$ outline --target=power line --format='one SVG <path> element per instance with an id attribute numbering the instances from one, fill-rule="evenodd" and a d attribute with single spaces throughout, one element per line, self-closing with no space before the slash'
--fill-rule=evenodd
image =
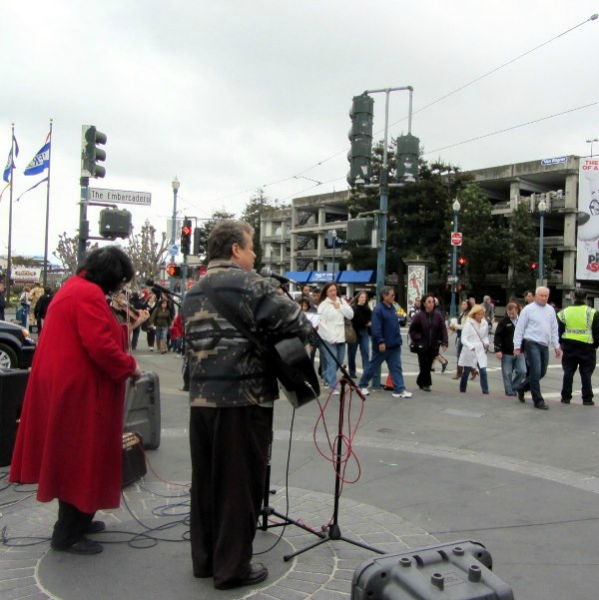
<path id="1" fill-rule="evenodd" d="M 556 117 L 587 108 L 599 104 L 599 100 L 588 104 L 550 115 L 533 120 L 517 125 L 493 132 L 482 135 L 432 150 L 423 154 L 423 156 L 455 147 L 468 143 L 496 135 L 510 131 L 533 124 Z"/>
<path id="2" fill-rule="evenodd" d="M 587 19 L 515 57 L 467 83 L 444 95 L 412 113 L 417 114 L 437 104 L 500 70 L 509 65 L 577 29 L 587 23 L 598 19 L 599 14 L 593 14 Z M 304 174 L 347 152 L 346 148 L 320 161 L 314 165 L 292 176 L 237 192 L 215 198 L 211 202 L 217 202 L 251 192 L 259 188 L 265 188 L 299 178 Z M 594 103 L 589 105 L 577 108 L 516 126 L 467 140 L 426 153 L 435 152 L 501 133 L 540 121 L 594 105 Z M 407 116 L 389 125 L 392 127 L 405 120 Z M 341 177 L 325 183 L 330 183 L 344 179 Z M 302 191 L 302 193 L 319 185 L 315 185 Z M 282 201 L 297 195 L 286 196 Z M 375 133 L 379 134 L 382 130 Z"/>

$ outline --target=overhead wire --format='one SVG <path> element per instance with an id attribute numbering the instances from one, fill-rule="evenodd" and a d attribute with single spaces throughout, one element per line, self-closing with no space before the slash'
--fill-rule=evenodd
<path id="1" fill-rule="evenodd" d="M 421 108 L 412 113 L 418 114 L 463 90 L 536 51 L 590 22 L 598 20 L 599 14 L 594 14 L 590 17 L 511 59 L 440 97 Z M 215 198 L 210 202 L 216 202 L 234 197 L 254 191 L 259 188 L 265 188 L 299 178 L 304 174 L 347 152 L 347 147 L 337 152 L 292 176 L 236 192 Z M 540 119 L 492 133 L 451 145 L 424 154 L 428 154 L 487 137 L 553 117 L 544 117 Z M 300 194 L 319 186 L 340 181 L 344 177 L 340 177 L 331 181 L 320 183 L 299 192 Z M 557 116 L 578 110 L 585 106 L 553 115 Z M 282 201 L 298 196 L 297 192 L 285 197 Z M 389 125 L 392 127 L 405 120 L 407 116 Z M 384 130 L 378 130 L 375 135 L 379 134 Z"/>

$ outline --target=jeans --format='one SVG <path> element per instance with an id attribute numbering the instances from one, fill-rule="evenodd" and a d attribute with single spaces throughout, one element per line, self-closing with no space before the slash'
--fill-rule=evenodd
<path id="1" fill-rule="evenodd" d="M 345 356 L 345 343 L 330 343 L 323 340 L 323 345 L 326 347 L 321 350 L 321 355 L 326 355 L 325 363 L 324 378 L 330 389 L 331 390 L 337 389 L 337 371 L 338 367 L 337 362 L 333 359 L 333 355 L 341 365 L 343 363 Z"/>
<path id="2" fill-rule="evenodd" d="M 483 394 L 489 394 L 487 371 L 486 367 L 482 368 L 478 365 L 478 369 L 480 377 L 480 383 Z M 466 392 L 469 377 L 472 367 L 464 366 L 459 386 L 460 388 L 460 392 Z"/>
<path id="3" fill-rule="evenodd" d="M 501 361 L 502 375 L 503 376 L 504 390 L 506 395 L 516 395 L 516 389 L 519 387 L 526 377 L 526 365 L 524 355 L 521 354 L 517 357 L 510 355 L 503 354 Z"/>
<path id="4" fill-rule="evenodd" d="M 375 373 L 379 371 L 384 360 L 387 364 L 393 384 L 393 393 L 400 393 L 404 391 L 405 387 L 402 370 L 401 359 L 401 347 L 399 347 L 381 352 L 373 346 L 372 359 L 367 365 L 358 384 L 360 388 L 365 388 L 373 377 Z"/>
<path id="5" fill-rule="evenodd" d="M 352 378 L 356 378 L 356 364 L 355 360 L 358 348 L 359 348 L 362 361 L 362 369 L 365 370 L 369 360 L 369 354 L 370 338 L 366 329 L 363 329 L 357 332 L 357 342 L 353 344 L 348 344 L 348 361 L 349 373 Z"/>
<path id="6" fill-rule="evenodd" d="M 529 369 L 528 375 L 518 389 L 523 390 L 530 389 L 532 396 L 533 403 L 536 405 L 544 402 L 540 388 L 540 380 L 546 375 L 549 359 L 549 350 L 547 346 L 526 339 L 525 344 L 526 359 Z"/>

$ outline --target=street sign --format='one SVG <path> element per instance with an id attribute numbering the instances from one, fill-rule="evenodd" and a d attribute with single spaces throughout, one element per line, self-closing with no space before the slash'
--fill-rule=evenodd
<path id="1" fill-rule="evenodd" d="M 450 284 L 457 283 L 458 281 L 458 276 L 453 275 L 449 275 L 447 279 L 447 283 Z"/>
<path id="2" fill-rule="evenodd" d="M 460 232 L 452 232 L 451 235 L 451 245 L 456 246 L 461 246 L 462 244 L 462 233 Z"/>
<path id="3" fill-rule="evenodd" d="M 554 157 L 541 160 L 541 164 L 544 166 L 549 166 L 554 165 L 563 164 L 567 162 L 567 156 L 563 156 L 559 157 Z"/>
<path id="4" fill-rule="evenodd" d="M 175 244 L 174 244 L 168 247 L 168 254 L 173 256 L 177 256 L 179 253 L 179 246 Z"/>
<path id="5" fill-rule="evenodd" d="M 151 193 L 121 190 L 116 190 L 97 188 L 89 188 L 89 201 L 123 204 L 130 204 L 142 206 L 151 206 Z"/>

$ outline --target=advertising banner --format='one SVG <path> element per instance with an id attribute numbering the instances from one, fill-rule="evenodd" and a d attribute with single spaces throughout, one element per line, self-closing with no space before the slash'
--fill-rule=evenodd
<path id="1" fill-rule="evenodd" d="M 580 158 L 579 180 L 577 246 L 576 279 L 581 280 L 590 280 L 599 281 L 599 158 Z"/>
<path id="2" fill-rule="evenodd" d="M 42 268 L 16 266 L 12 266 L 12 274 L 15 285 L 32 285 L 39 284 Z"/>
<path id="3" fill-rule="evenodd" d="M 407 271 L 408 276 L 407 297 L 408 306 L 412 306 L 417 297 L 421 298 L 426 292 L 426 266 L 423 264 L 409 264 Z"/>

